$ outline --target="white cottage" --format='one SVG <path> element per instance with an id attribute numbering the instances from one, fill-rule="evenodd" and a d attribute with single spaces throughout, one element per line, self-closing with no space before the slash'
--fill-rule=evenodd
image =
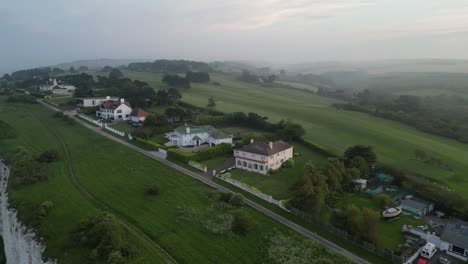
<path id="1" fill-rule="evenodd" d="M 131 113 L 130 116 L 130 120 L 133 122 L 139 123 L 144 121 L 148 115 L 148 113 L 142 109 L 140 108 L 134 108 Z"/>
<path id="2" fill-rule="evenodd" d="M 211 146 L 216 145 L 223 143 L 232 144 L 232 136 L 228 135 L 223 132 L 218 130 L 212 126 L 208 125 L 203 126 L 198 126 L 194 127 L 184 126 L 177 127 L 173 132 L 168 135 L 169 143 L 170 145 L 183 146 L 198 146 L 202 144 L 207 143 Z"/>
<path id="3" fill-rule="evenodd" d="M 281 140 L 267 143 L 263 142 L 252 142 L 240 149 L 234 151 L 235 163 L 237 168 L 243 169 L 249 171 L 265 174 L 270 170 L 278 170 L 284 162 L 293 157 L 293 146 Z"/>
<path id="4" fill-rule="evenodd" d="M 126 102 L 123 98 L 119 100 L 107 100 L 102 102 L 98 111 L 96 111 L 96 116 L 97 116 L 104 119 L 117 120 L 126 120 L 130 119 L 130 115 L 132 111 L 132 107 L 131 109 L 129 102 Z"/>

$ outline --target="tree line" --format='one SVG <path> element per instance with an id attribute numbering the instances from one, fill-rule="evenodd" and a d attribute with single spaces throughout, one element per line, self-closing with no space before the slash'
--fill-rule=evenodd
<path id="1" fill-rule="evenodd" d="M 212 72 L 212 69 L 207 63 L 194 61 L 184 60 L 156 60 L 153 62 L 143 62 L 131 63 L 125 68 L 133 71 L 144 71 L 162 73 L 184 73 L 192 71 L 205 72 Z"/>

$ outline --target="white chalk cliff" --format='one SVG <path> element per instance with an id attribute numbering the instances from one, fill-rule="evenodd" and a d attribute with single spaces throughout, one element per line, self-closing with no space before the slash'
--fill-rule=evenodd
<path id="1" fill-rule="evenodd" d="M 19 220 L 17 217 L 17 213 L 15 209 L 9 207 L 7 188 L 9 173 L 9 168 L 0 162 L 0 209 L 0 234 L 3 238 L 4 242 L 4 248 L 7 261 L 7 264 L 52 264 L 56 261 L 51 261 L 43 262 L 42 255 L 45 249 L 45 245 L 36 240 L 34 232 L 25 227 Z"/>

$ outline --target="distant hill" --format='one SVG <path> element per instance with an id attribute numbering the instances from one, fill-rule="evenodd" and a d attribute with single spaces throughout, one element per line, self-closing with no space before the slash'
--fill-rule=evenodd
<path id="1" fill-rule="evenodd" d="M 91 70 L 95 70 L 103 68 L 104 66 L 108 66 L 115 67 L 123 65 L 127 65 L 131 63 L 140 62 L 146 61 L 147 60 L 137 59 L 114 59 L 100 58 L 102 59 L 80 60 L 79 60 L 71 62 L 62 63 L 54 66 L 54 67 L 58 67 L 64 69 L 70 69 L 68 68 L 73 67 L 77 68 L 81 66 L 86 66 Z"/>
<path id="2" fill-rule="evenodd" d="M 298 64 L 292 64 L 287 67 L 288 72 L 293 73 L 312 73 L 319 74 L 329 72 L 365 72 L 371 74 L 402 73 L 400 72 L 439 73 L 468 73 L 468 60 L 438 59 L 415 59 L 411 60 L 386 60 L 366 61 L 344 62 L 337 62 L 333 61 L 329 62 L 318 62 Z"/>

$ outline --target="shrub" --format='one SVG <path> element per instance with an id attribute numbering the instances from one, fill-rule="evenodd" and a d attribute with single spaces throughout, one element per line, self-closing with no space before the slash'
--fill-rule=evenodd
<path id="1" fill-rule="evenodd" d="M 222 192 L 220 198 L 221 201 L 225 202 L 229 202 L 233 194 L 228 192 Z"/>
<path id="2" fill-rule="evenodd" d="M 49 163 L 53 162 L 57 160 L 59 155 L 57 150 L 53 149 L 49 149 L 51 150 L 47 150 L 41 153 L 36 160 L 39 162 L 44 163 Z"/>
<path id="3" fill-rule="evenodd" d="M 11 173 L 12 175 L 11 183 L 13 187 L 17 187 L 32 184 L 39 182 L 45 181 L 48 179 L 47 168 L 45 164 L 37 162 L 36 160 L 28 159 L 22 159 L 14 163 Z"/>
<path id="4" fill-rule="evenodd" d="M 239 193 L 236 193 L 232 195 L 229 200 L 229 203 L 235 206 L 240 206 L 244 205 L 244 199 L 243 195 Z"/>
<path id="5" fill-rule="evenodd" d="M 49 201 L 46 201 L 42 203 L 39 208 L 39 212 L 38 214 L 40 218 L 46 217 L 49 213 L 51 209 L 52 209 L 54 205 L 53 203 Z"/>
<path id="6" fill-rule="evenodd" d="M 251 218 L 246 214 L 243 212 L 239 212 L 235 214 L 233 223 L 232 224 L 232 231 L 234 234 L 241 235 L 246 235 L 253 227 L 253 222 Z"/>
<path id="7" fill-rule="evenodd" d="M 159 185 L 155 184 L 154 184 L 145 192 L 149 195 L 156 196 L 160 194 L 160 189 Z"/>
<path id="8" fill-rule="evenodd" d="M 63 118 L 64 116 L 63 112 L 59 111 L 60 112 L 55 112 L 52 116 L 55 118 Z"/>
<path id="9" fill-rule="evenodd" d="M 294 167 L 295 163 L 295 162 L 292 158 L 287 160 L 282 164 L 283 169 L 284 168 L 290 168 Z"/>
<path id="10" fill-rule="evenodd" d="M 391 199 L 389 195 L 381 193 L 377 196 L 376 197 L 377 201 L 378 199 L 379 205 L 383 208 L 388 207 L 391 203 Z"/>
<path id="11" fill-rule="evenodd" d="M 123 229 L 121 224 L 116 220 L 114 216 L 108 213 L 103 213 L 103 214 L 84 222 L 80 223 L 73 232 L 73 238 L 78 243 L 92 248 L 90 256 L 92 258 L 99 259 L 108 263 L 116 264 L 125 263 L 125 259 L 129 254 L 129 249 L 127 243 L 126 231 Z"/>
<path id="12" fill-rule="evenodd" d="M 211 191 L 208 195 L 208 197 L 216 201 L 221 200 L 221 198 L 224 192 L 223 192 L 219 190 L 215 190 Z"/>

